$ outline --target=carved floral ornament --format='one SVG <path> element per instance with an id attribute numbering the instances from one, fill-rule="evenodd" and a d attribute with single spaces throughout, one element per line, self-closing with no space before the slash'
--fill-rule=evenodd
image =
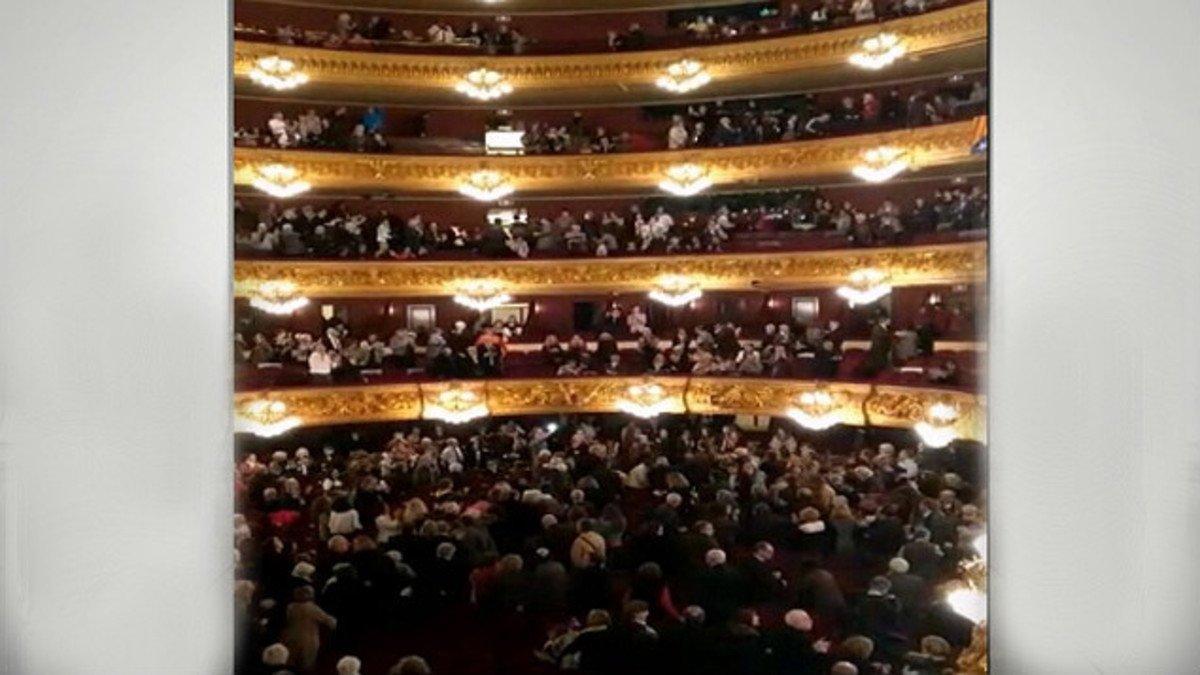
<path id="1" fill-rule="evenodd" d="M 377 189 L 410 193 L 459 193 L 486 202 L 513 193 L 597 194 L 626 190 L 651 191 L 664 190 L 685 196 L 713 186 L 786 181 L 845 180 L 859 173 L 878 180 L 894 176 L 890 161 L 879 160 L 880 147 L 903 154 L 905 171 L 982 164 L 983 158 L 970 152 L 976 137 L 976 120 L 958 122 L 882 133 L 751 146 L 595 155 L 552 155 L 492 157 L 485 162 L 473 157 L 436 155 L 380 155 L 253 148 L 234 148 L 235 184 L 244 186 L 263 185 L 263 171 L 282 166 L 289 170 L 288 182 L 322 190 Z"/>
<path id="2" fill-rule="evenodd" d="M 890 287 L 983 282 L 986 278 L 987 258 L 985 241 L 955 244 L 855 250 L 811 251 L 764 254 L 730 254 L 612 259 L 473 262 L 469 269 L 475 281 L 463 279 L 464 267 L 460 262 L 338 262 L 240 261 L 235 263 L 235 293 L 241 297 L 253 297 L 267 282 L 285 282 L 294 293 L 310 298 L 463 296 L 460 302 L 489 303 L 504 295 L 541 294 L 545 295 L 616 291 L 647 292 L 658 287 L 664 279 L 687 279 L 693 288 L 708 290 L 750 290 L 755 282 L 783 286 L 795 291 L 807 288 L 833 288 L 849 282 L 857 270 L 868 268 L 885 271 Z"/>
<path id="3" fill-rule="evenodd" d="M 726 414 L 730 413 L 794 417 L 792 410 L 804 406 L 811 415 L 832 415 L 840 424 L 912 428 L 934 416 L 938 405 L 952 405 L 958 415 L 950 424 L 956 439 L 986 441 L 986 401 L 982 396 L 960 391 L 833 382 L 822 384 L 799 380 L 683 377 L 590 377 L 576 378 L 506 379 L 460 383 L 436 383 L 294 389 L 239 393 L 234 400 L 240 430 L 251 431 L 242 421 L 268 424 L 285 415 L 291 426 L 312 426 L 364 422 L 412 420 L 424 418 L 463 421 L 484 415 L 511 416 L 564 412 L 629 412 L 632 407 L 645 417 L 663 413 Z M 820 400 L 807 400 L 805 395 L 821 391 Z"/>
<path id="4" fill-rule="evenodd" d="M 576 55 L 516 56 L 495 57 L 369 53 L 234 41 L 234 74 L 246 78 L 261 57 L 274 56 L 289 60 L 315 82 L 349 85 L 368 85 L 399 89 L 416 87 L 454 90 L 465 74 L 481 69 L 503 73 L 505 81 L 518 90 L 626 85 L 642 82 L 652 86 L 670 65 L 686 60 L 703 64 L 715 79 L 747 77 L 766 72 L 789 72 L 847 64 L 852 55 L 863 50 L 864 42 L 879 35 L 880 23 L 812 34 L 794 35 L 728 44 L 704 45 L 682 49 Z M 913 57 L 986 41 L 988 26 L 988 6 L 985 0 L 887 22 L 881 26 L 891 34 L 902 35 L 905 52 Z"/>

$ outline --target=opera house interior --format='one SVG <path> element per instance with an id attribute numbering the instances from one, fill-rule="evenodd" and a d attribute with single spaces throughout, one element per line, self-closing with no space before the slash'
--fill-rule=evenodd
<path id="1" fill-rule="evenodd" d="M 987 563 L 988 3 L 977 0 L 234 0 L 234 236 L 236 673 L 351 675 L 634 673 L 845 675 L 987 673 Z"/>

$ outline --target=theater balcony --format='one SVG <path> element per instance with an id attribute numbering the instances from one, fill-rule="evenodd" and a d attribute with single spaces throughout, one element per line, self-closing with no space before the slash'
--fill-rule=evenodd
<path id="1" fill-rule="evenodd" d="M 886 21 L 860 23 L 816 32 L 789 32 L 677 47 L 587 54 L 523 55 L 460 54 L 454 46 L 445 48 L 456 53 L 408 54 L 266 43 L 275 27 L 248 25 L 234 44 L 235 91 L 238 95 L 368 104 L 393 102 L 414 105 L 491 107 L 498 103 L 515 108 L 646 103 L 811 91 L 840 86 L 902 80 L 981 67 L 986 63 L 987 2 L 977 1 Z M 570 48 L 561 40 L 563 20 L 548 23 L 558 28 L 541 48 L 551 51 Z M 879 53 L 888 53 L 885 67 L 862 67 L 852 64 L 852 56 L 876 66 Z M 899 49 L 866 42 L 883 34 L 896 39 Z M 272 80 L 270 75 L 303 75 L 303 82 Z M 271 58 L 285 60 L 292 68 L 286 72 L 274 70 L 280 61 L 262 62 Z M 489 72 L 487 81 L 467 78 L 474 70 Z M 587 48 L 596 42 L 585 40 L 571 43 Z M 661 45 L 672 44 L 664 28 Z M 324 16 L 298 20 L 324 23 Z M 265 18 L 252 21 L 272 23 Z"/>
<path id="2" fill-rule="evenodd" d="M 721 191 L 742 191 L 789 184 L 819 185 L 852 182 L 859 171 L 881 169 L 918 173 L 924 177 L 950 176 L 982 171 L 987 159 L 975 150 L 987 118 L 979 118 L 909 129 L 820 139 L 727 147 L 603 154 L 474 157 L 468 156 L 369 154 L 237 147 L 234 154 L 235 186 L 255 186 L 274 194 L 294 194 L 293 187 L 318 193 L 358 192 L 444 197 L 465 194 L 487 201 L 509 196 L 645 194 L 660 189 L 686 194 L 709 188 Z M 270 173 L 284 166 L 287 173 L 281 176 Z M 889 154 L 885 158 L 877 155 L 883 149 Z"/>
<path id="3" fill-rule="evenodd" d="M 682 377 L 611 377 L 512 379 L 445 383 L 424 383 L 243 392 L 234 396 L 238 429 L 268 435 L 273 429 L 423 419 L 464 421 L 482 416 L 503 417 L 557 413 L 626 413 L 649 418 L 661 414 L 732 415 L 803 418 L 803 409 L 812 407 L 801 401 L 804 394 L 819 391 L 829 404 L 822 406 L 821 415 L 830 424 L 903 428 L 931 425 L 942 439 L 986 442 L 986 399 L 982 395 L 947 389 L 870 385 L 855 383 L 769 380 L 752 378 Z"/>

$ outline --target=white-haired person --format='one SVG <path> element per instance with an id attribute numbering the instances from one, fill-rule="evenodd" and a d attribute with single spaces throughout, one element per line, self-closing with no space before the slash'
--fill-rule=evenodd
<path id="1" fill-rule="evenodd" d="M 335 667 L 337 675 L 362 675 L 361 670 L 361 660 L 356 657 L 348 655 L 338 660 Z"/>
<path id="2" fill-rule="evenodd" d="M 272 675 L 287 675 L 291 673 L 287 668 L 289 657 L 289 650 L 283 643 L 274 643 L 264 649 L 262 655 L 263 672 Z"/>

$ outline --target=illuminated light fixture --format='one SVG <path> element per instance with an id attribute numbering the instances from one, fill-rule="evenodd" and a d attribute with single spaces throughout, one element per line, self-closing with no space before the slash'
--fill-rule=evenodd
<path id="1" fill-rule="evenodd" d="M 851 172 L 854 176 L 864 181 L 872 183 L 881 183 L 889 180 L 910 167 L 911 163 L 907 150 L 891 146 L 881 146 L 867 151 L 863 154 L 862 162 L 852 167 Z"/>
<path id="2" fill-rule="evenodd" d="M 436 397 L 433 403 L 426 403 L 423 412 L 423 417 L 452 424 L 462 424 L 489 414 L 489 409 L 481 396 L 474 391 L 455 387 L 441 392 Z"/>
<path id="3" fill-rule="evenodd" d="M 504 291 L 498 282 L 490 280 L 477 280 L 464 283 L 453 297 L 454 302 L 479 312 L 487 311 L 512 300 L 512 296 Z"/>
<path id="4" fill-rule="evenodd" d="M 707 169 L 694 163 L 672 164 L 665 172 L 665 178 L 659 182 L 658 187 L 664 191 L 679 197 L 687 197 L 695 195 L 713 185 L 713 181 L 709 178 Z"/>
<path id="5" fill-rule="evenodd" d="M 656 78 L 656 85 L 661 88 L 670 92 L 680 94 L 695 90 L 709 83 L 712 79 L 702 62 L 691 59 L 683 59 L 668 65 L 666 73 Z"/>
<path id="6" fill-rule="evenodd" d="M 796 404 L 786 409 L 786 414 L 804 428 L 816 431 L 823 431 L 837 424 L 841 421 L 834 398 L 825 387 L 821 386 L 815 389 L 801 393 L 796 399 Z"/>
<path id="7" fill-rule="evenodd" d="M 512 92 L 513 88 L 502 73 L 485 68 L 479 68 L 466 74 L 455 85 L 455 90 L 469 97 L 483 101 L 494 100 Z"/>
<path id="8" fill-rule="evenodd" d="M 252 307 L 273 315 L 284 315 L 291 314 L 309 304 L 309 299 L 298 294 L 295 284 L 288 281 L 268 281 L 260 284 L 248 302 Z"/>
<path id="9" fill-rule="evenodd" d="M 959 417 L 957 409 L 951 404 L 944 402 L 935 402 L 927 408 L 924 419 L 914 425 L 914 430 L 926 446 L 933 448 L 943 448 L 958 437 L 955 425 Z"/>
<path id="10" fill-rule="evenodd" d="M 480 170 L 469 174 L 457 188 L 458 192 L 463 195 L 479 201 L 494 201 L 510 195 L 516 190 L 502 173 L 492 170 Z"/>
<path id="11" fill-rule="evenodd" d="M 892 289 L 891 285 L 887 283 L 888 277 L 885 272 L 872 268 L 862 268 L 851 273 L 848 284 L 836 288 L 837 295 L 848 301 L 851 307 L 872 304 L 890 293 Z"/>
<path id="12" fill-rule="evenodd" d="M 980 623 L 987 618 L 987 596 L 979 590 L 966 587 L 960 587 L 949 592 L 946 598 L 947 602 L 955 612 L 976 624 Z"/>
<path id="13" fill-rule="evenodd" d="M 951 589 L 946 596 L 946 601 L 955 612 L 979 626 L 987 619 L 987 561 L 986 534 L 980 534 L 972 544 L 978 555 L 963 560 L 960 564 L 961 579 L 951 584 Z"/>
<path id="14" fill-rule="evenodd" d="M 261 399 L 248 403 L 237 415 L 235 422 L 235 431 L 249 433 L 262 437 L 274 437 L 282 434 L 300 425 L 301 419 L 293 415 L 289 415 L 287 405 L 281 401 Z"/>
<path id="15" fill-rule="evenodd" d="M 703 292 L 698 283 L 694 280 L 688 277 L 676 275 L 667 275 L 659 278 L 656 282 L 656 287 L 648 292 L 648 297 L 651 299 L 671 307 L 680 307 L 688 304 L 700 298 Z"/>
<path id="16" fill-rule="evenodd" d="M 877 35 L 864 39 L 859 50 L 850 55 L 848 62 L 858 67 L 869 70 L 879 70 L 892 64 L 907 52 L 907 48 L 898 34 L 886 32 L 881 32 Z"/>
<path id="17" fill-rule="evenodd" d="M 653 418 L 672 409 L 672 403 L 661 385 L 651 382 L 632 385 L 627 388 L 624 395 L 615 401 L 615 406 L 621 411 L 645 419 Z"/>
<path id="18" fill-rule="evenodd" d="M 299 179 L 299 171 L 290 165 L 274 163 L 256 167 L 256 175 L 252 182 L 252 186 L 271 196 L 279 198 L 289 198 L 308 191 L 312 187 L 310 183 Z"/>
<path id="19" fill-rule="evenodd" d="M 257 84 L 277 90 L 290 90 L 309 82 L 309 76 L 302 71 L 296 69 L 294 61 L 276 56 L 265 56 L 257 59 L 248 74 L 251 80 Z"/>

